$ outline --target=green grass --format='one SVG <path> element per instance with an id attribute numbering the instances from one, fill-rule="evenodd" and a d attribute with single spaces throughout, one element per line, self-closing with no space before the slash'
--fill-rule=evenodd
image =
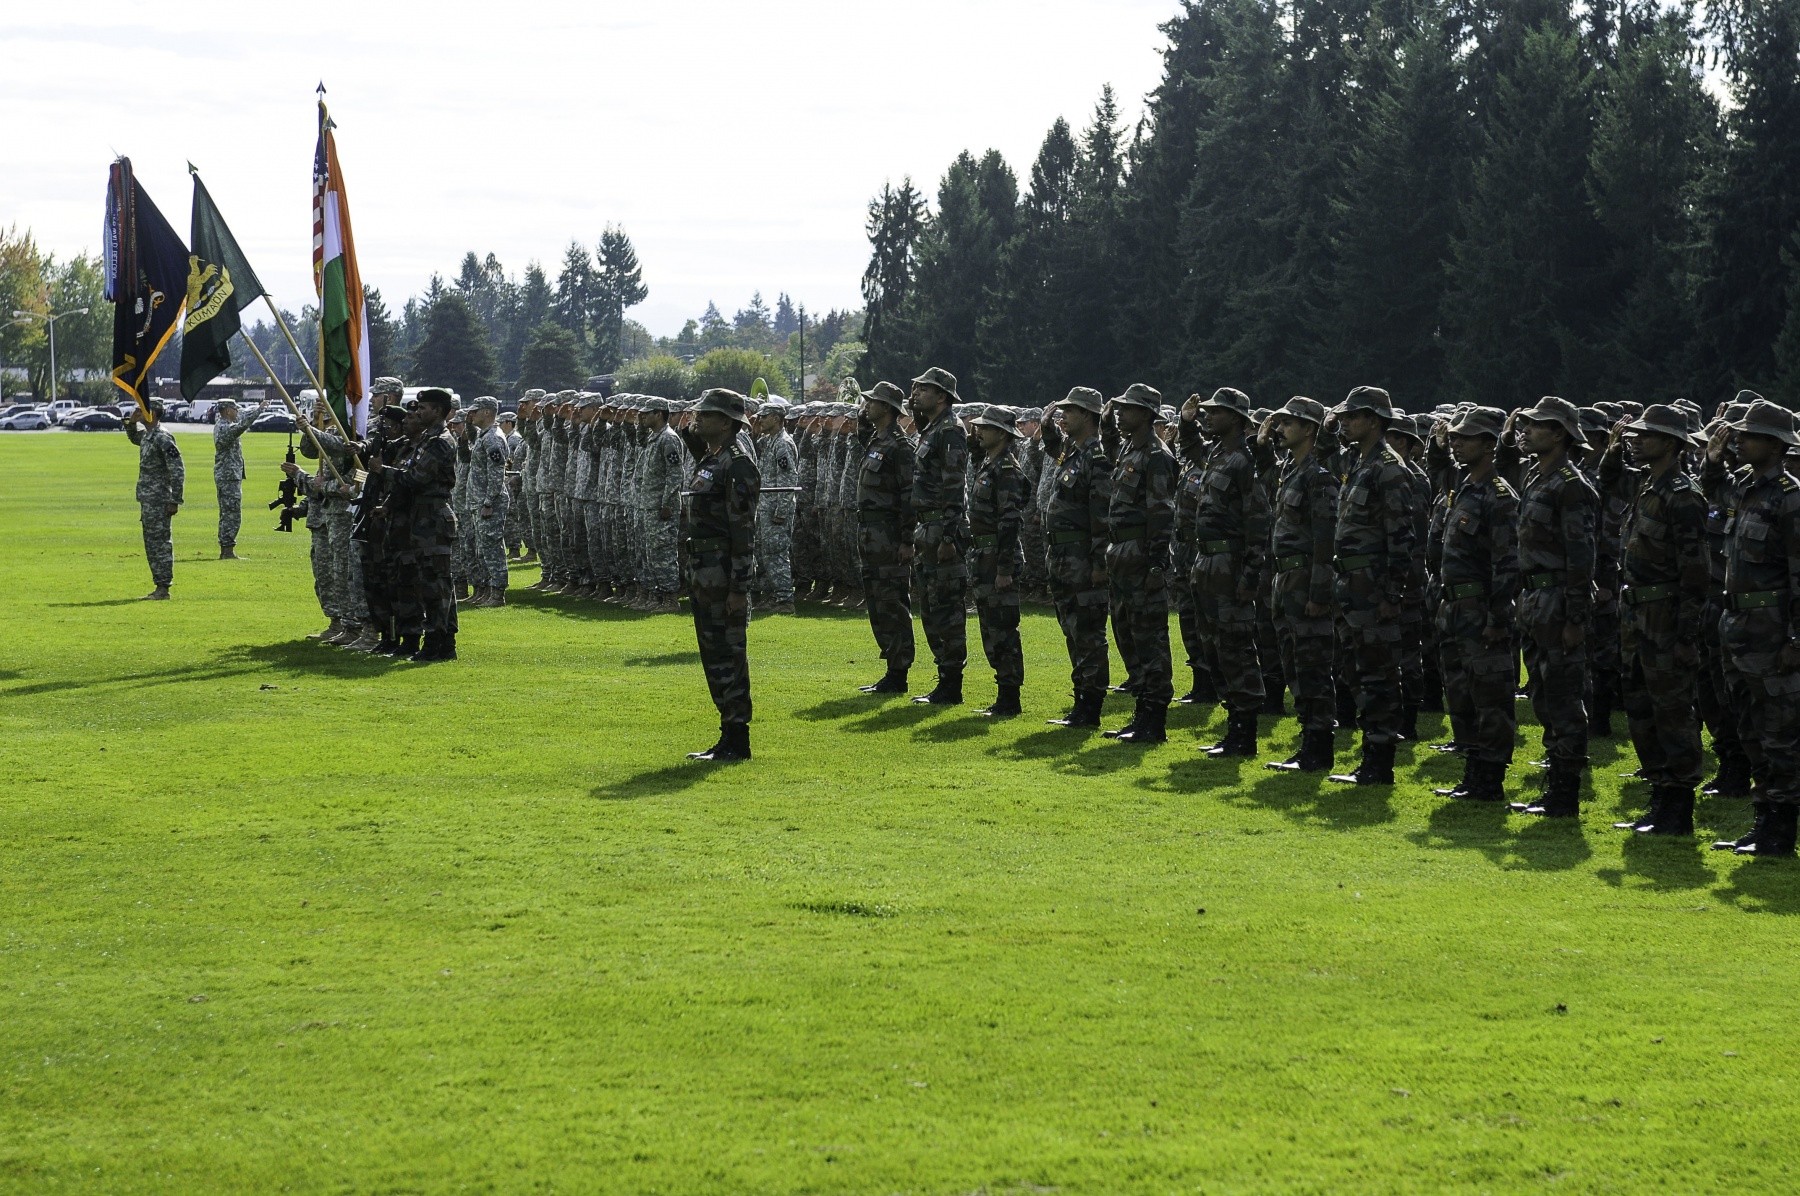
<path id="1" fill-rule="evenodd" d="M 460 663 L 399 667 L 317 647 L 304 532 L 278 537 L 264 512 L 283 439 L 253 437 L 242 563 L 214 561 L 209 438 L 183 434 L 192 500 L 176 521 L 176 601 L 150 605 L 131 492 L 135 454 L 120 436 L 0 435 L 0 1190 L 26 1191 L 1206 1192 L 1792 1190 L 1799 868 L 1705 852 L 1702 840 L 1748 823 L 1743 801 L 1703 801 L 1693 842 L 1643 842 L 1608 825 L 1641 805 L 1626 744 L 1596 744 L 1596 793 L 1580 825 L 1540 823 L 1431 796 L 1458 766 L 1406 750 L 1393 792 L 1349 790 L 1196 756 L 1196 736 L 1223 719 L 1177 710 L 1170 744 L 1145 753 L 1042 725 L 1065 700 L 1060 638 L 1046 613 L 1027 615 L 1027 717 L 1004 724 L 856 695 L 880 671 L 859 612 L 758 619 L 751 631 L 757 760 L 718 770 L 682 759 L 716 732 L 687 622 L 542 599 L 464 615 Z M 1264 723 L 1266 754 L 1289 751 L 1294 725 Z"/>

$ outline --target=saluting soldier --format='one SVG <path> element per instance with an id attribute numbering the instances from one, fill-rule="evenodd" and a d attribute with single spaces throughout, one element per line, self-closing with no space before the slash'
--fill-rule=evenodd
<path id="1" fill-rule="evenodd" d="M 1497 470 L 1496 455 L 1506 416 L 1496 408 L 1468 407 L 1461 412 L 1447 430 L 1448 447 L 1462 474 L 1451 486 L 1435 547 L 1437 645 L 1452 730 L 1452 746 L 1464 755 L 1464 775 L 1456 786 L 1435 791 L 1441 796 L 1494 803 L 1504 799 L 1504 777 L 1515 750 L 1517 667 L 1515 612 L 1520 580 L 1517 545 L 1518 495 Z"/>
<path id="2" fill-rule="evenodd" d="M 1288 455 L 1277 489 L 1269 534 L 1273 576 L 1270 599 L 1283 675 L 1292 694 L 1301 732 L 1299 747 L 1286 761 L 1265 765 L 1278 770 L 1316 772 L 1328 770 L 1334 756 L 1333 605 L 1335 530 L 1339 492 L 1339 480 L 1322 465 L 1315 449 L 1326 416 L 1322 403 L 1296 395 L 1274 414 L 1273 427 Z"/>
<path id="3" fill-rule="evenodd" d="M 1540 803 L 1514 803 L 1514 809 L 1548 817 L 1578 816 L 1582 775 L 1588 764 L 1589 722 L 1584 704 L 1588 659 L 1585 642 L 1592 613 L 1599 515 L 1599 495 L 1570 459 L 1570 452 L 1585 447 L 1578 409 L 1562 398 L 1546 395 L 1532 409 L 1515 412 L 1510 420 L 1521 428 L 1522 448 L 1537 459 L 1527 474 L 1522 500 L 1518 540 L 1524 591 L 1518 607 L 1530 699 L 1542 729 L 1549 769 Z"/>
<path id="4" fill-rule="evenodd" d="M 1121 638 L 1128 675 L 1136 684 L 1134 714 L 1125 727 L 1103 734 L 1120 742 L 1136 744 L 1165 743 L 1167 708 L 1173 696 L 1168 625 L 1169 600 L 1167 571 L 1172 535 L 1176 467 L 1173 456 L 1154 433 L 1162 395 L 1144 383 L 1135 383 L 1110 402 L 1120 431 L 1120 446 L 1111 479 L 1106 567 L 1110 583 L 1110 602 L 1115 625 L 1128 630 Z"/>
<path id="5" fill-rule="evenodd" d="M 912 491 L 912 513 L 915 520 L 913 565 L 914 579 L 922 606 L 921 620 L 938 672 L 937 687 L 913 701 L 921 704 L 954 705 L 962 702 L 962 676 L 966 664 L 967 568 L 963 556 L 967 535 L 966 497 L 967 439 L 951 408 L 960 401 L 955 376 L 935 366 L 913 381 L 909 402 L 919 431 Z"/>
<path id="6" fill-rule="evenodd" d="M 1038 434 L 1054 464 L 1052 487 L 1044 518 L 1049 586 L 1071 664 L 1073 704 L 1065 718 L 1049 721 L 1054 725 L 1097 729 L 1110 674 L 1107 634 L 1108 602 L 1107 560 L 1112 466 L 1099 431 L 1105 403 L 1099 390 L 1075 386 L 1053 409 L 1062 420 L 1045 419 Z"/>
<path id="7" fill-rule="evenodd" d="M 509 447 L 496 425 L 499 408 L 497 398 L 486 396 L 476 399 L 467 418 L 476 435 L 472 447 L 467 485 L 467 504 L 474 527 L 474 576 L 477 588 L 472 607 L 505 607 L 508 572 L 505 539 L 511 494 L 507 479 Z"/>
<path id="8" fill-rule="evenodd" d="M 185 473 L 182 457 L 172 435 L 160 425 L 164 407 L 160 400 L 150 399 L 125 419 L 124 428 L 128 438 L 139 450 L 139 469 L 135 494 L 140 506 L 140 520 L 147 561 L 153 578 L 154 588 L 143 600 L 168 600 L 173 573 L 172 520 L 183 502 Z"/>
<path id="9" fill-rule="evenodd" d="M 760 584 L 768 590 L 772 613 L 791 614 L 795 611 L 792 554 L 798 493 L 785 492 L 764 496 L 759 505 L 758 546 Z M 759 408 L 757 455 L 759 468 L 769 486 L 792 490 L 799 486 L 799 466 L 795 443 L 785 428 L 792 409 L 786 399 L 772 396 Z"/>
<path id="10" fill-rule="evenodd" d="M 1708 503 L 1706 526 L 1709 572 L 1708 600 L 1700 636 L 1702 663 L 1697 701 L 1700 715 L 1712 736 L 1712 749 L 1718 761 L 1718 772 L 1701 790 L 1713 796 L 1744 797 L 1750 793 L 1751 765 L 1740 722 L 1728 690 L 1720 633 L 1724 604 L 1726 566 L 1741 490 L 1732 424 L 1741 420 L 1759 396 L 1750 391 L 1740 391 L 1711 427 L 1699 471 L 1699 483 Z"/>
<path id="11" fill-rule="evenodd" d="M 688 583 L 699 652 L 709 690 L 720 717 L 720 739 L 711 747 L 688 758 L 719 762 L 747 760 L 752 756 L 749 728 L 752 703 L 747 654 L 750 591 L 756 576 L 756 517 L 761 481 L 755 457 L 742 433 L 749 427 L 744 396 L 728 389 L 715 388 L 702 393 L 692 427 L 683 434 L 695 465 L 684 495 Z"/>
<path id="12" fill-rule="evenodd" d="M 894 383 L 878 382 L 870 391 L 861 393 L 861 451 L 855 493 L 858 558 L 870 627 L 886 669 L 881 679 L 860 688 L 867 693 L 906 693 L 908 673 L 915 655 L 909 580 L 915 522 L 911 495 L 916 449 L 899 425 L 906 397 Z M 814 575 L 823 590 L 831 574 L 824 560 L 830 549 L 829 512 L 821 506 L 815 517 L 815 539 L 820 551 Z M 815 458 L 823 459 L 830 446 L 829 416 L 820 416 L 813 434 Z M 816 467 L 815 475 L 823 485 L 829 471 Z"/>
<path id="13" fill-rule="evenodd" d="M 1706 502 L 1697 485 L 1681 470 L 1681 457 L 1689 442 L 1686 421 L 1676 408 L 1656 403 L 1635 421 L 1622 420 L 1613 428 L 1597 468 L 1601 491 L 1625 499 L 1618 592 L 1621 656 L 1621 696 L 1643 777 L 1652 785 L 1651 801 L 1644 816 L 1614 826 L 1657 835 L 1691 835 L 1695 790 L 1702 778 L 1702 757 L 1697 708 L 1697 680 L 1701 661 L 1695 635 L 1705 607 L 1708 576 L 1704 536 Z M 1623 466 L 1620 442 L 1628 447 L 1635 468 Z"/>
<path id="14" fill-rule="evenodd" d="M 390 468 L 377 457 L 368 462 L 369 473 L 386 475 L 388 490 L 409 523 L 410 563 L 417 575 L 416 601 L 421 609 L 422 645 L 408 657 L 415 662 L 456 660 L 457 606 L 451 576 L 457 537 L 456 519 L 450 504 L 456 477 L 457 447 L 446 425 L 455 403 L 447 390 L 433 388 L 420 391 L 414 422 L 417 438 L 398 464 Z"/>
<path id="15" fill-rule="evenodd" d="M 256 417 L 256 411 L 240 414 L 236 400 L 226 398 L 217 403 L 214 431 L 215 454 L 213 472 L 218 503 L 218 539 L 220 559 L 236 559 L 235 542 L 241 526 L 242 483 L 246 475 L 241 439 Z"/>
<path id="16" fill-rule="evenodd" d="M 980 713 L 990 717 L 1009 717 L 1021 714 L 1020 693 L 1024 676 L 1024 662 L 1019 632 L 1020 612 L 1019 578 L 1024 566 L 1020 532 L 1029 496 L 1029 485 L 1017 459 L 1017 414 L 1006 407 L 988 406 L 972 423 L 981 460 L 969 490 L 970 574 L 984 653 L 996 676 L 997 701 Z"/>

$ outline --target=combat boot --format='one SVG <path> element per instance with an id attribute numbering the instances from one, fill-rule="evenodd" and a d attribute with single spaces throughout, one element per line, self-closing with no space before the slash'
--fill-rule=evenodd
<path id="1" fill-rule="evenodd" d="M 1115 737 L 1117 742 L 1145 746 L 1165 743 L 1167 739 L 1166 722 L 1167 706 L 1159 703 L 1148 703 L 1140 699 L 1141 710 L 1134 719 L 1134 726 L 1121 732 Z"/>
<path id="2" fill-rule="evenodd" d="M 1369 743 L 1365 736 L 1361 749 L 1361 759 L 1356 769 L 1349 774 L 1330 774 L 1327 779 L 1338 783 L 1360 785 L 1392 785 L 1394 781 L 1393 769 L 1396 747 L 1393 742 L 1381 743 Z"/>
<path id="3" fill-rule="evenodd" d="M 1298 750 L 1285 761 L 1265 763 L 1264 767 L 1273 770 L 1297 772 L 1319 772 L 1329 770 L 1334 754 L 1333 732 L 1328 729 L 1312 731 L 1302 731 Z"/>
<path id="4" fill-rule="evenodd" d="M 477 605 L 483 596 L 485 588 L 478 586 L 471 592 L 459 593 L 455 600 L 458 607 L 465 607 Z"/>
<path id="5" fill-rule="evenodd" d="M 1660 805 L 1653 800 L 1652 810 L 1641 823 L 1634 828 L 1637 833 L 1645 834 L 1675 836 L 1691 836 L 1693 832 L 1693 811 L 1695 796 L 1693 790 L 1680 787 L 1671 787 L 1662 793 Z"/>
<path id="6" fill-rule="evenodd" d="M 689 753 L 688 759 L 722 763 L 748 760 L 752 758 L 749 730 L 746 724 L 722 724 L 719 739 L 712 747 L 701 752 Z"/>
<path id="7" fill-rule="evenodd" d="M 1639 831 L 1654 825 L 1659 820 L 1666 795 L 1665 786 L 1653 786 L 1650 802 L 1644 813 L 1635 819 L 1617 821 L 1613 823 L 1614 829 Z"/>
<path id="8" fill-rule="evenodd" d="M 1357 716 L 1354 692 L 1346 685 L 1340 682 L 1335 689 L 1335 719 L 1339 729 L 1352 729 L 1356 726 Z"/>
<path id="9" fill-rule="evenodd" d="M 793 615 L 797 613 L 797 609 L 794 601 L 788 600 L 789 601 L 780 602 L 773 604 L 770 608 L 769 613 L 780 615 Z"/>
<path id="10" fill-rule="evenodd" d="M 1243 756 L 1254 757 L 1257 753 L 1257 713 L 1253 711 L 1236 710 L 1228 712 L 1226 733 L 1220 741 L 1202 749 L 1205 755 L 1214 759 Z"/>
<path id="11" fill-rule="evenodd" d="M 1735 850 L 1755 843 L 1764 833 L 1772 808 L 1772 803 L 1761 801 L 1753 802 L 1754 819 L 1752 827 L 1746 834 L 1735 840 L 1717 840 L 1712 845 L 1713 850 Z"/>
<path id="12" fill-rule="evenodd" d="M 962 687 L 962 674 L 960 670 L 940 670 L 936 687 L 927 694 L 912 699 L 913 704 L 944 705 L 959 705 L 963 702 Z"/>
<path id="13" fill-rule="evenodd" d="M 1192 687 L 1189 692 L 1178 699 L 1181 704 L 1210 706 L 1216 703 L 1217 696 L 1211 681 L 1210 674 L 1204 669 L 1197 668 L 1192 670 Z"/>
<path id="14" fill-rule="evenodd" d="M 1285 683 L 1279 674 L 1272 677 L 1265 674 L 1264 679 L 1265 697 L 1260 712 L 1261 714 L 1279 717 L 1286 715 L 1285 696 Z"/>
<path id="15" fill-rule="evenodd" d="M 394 651 L 390 654 L 398 658 L 409 658 L 420 651 L 420 635 L 407 635 L 400 637 Z"/>
<path id="16" fill-rule="evenodd" d="M 1451 790 L 1436 790 L 1441 795 L 1446 795 L 1458 800 L 1499 803 L 1504 801 L 1504 777 L 1506 766 L 1503 762 L 1488 762 L 1471 759 L 1467 761 L 1464 780 Z"/>
<path id="17" fill-rule="evenodd" d="M 235 552 L 234 546 L 230 545 L 225 545 L 220 547 L 219 560 L 233 560 L 240 559 Z"/>
<path id="18" fill-rule="evenodd" d="M 498 587 L 490 587 L 486 605 L 491 608 L 505 607 L 507 603 L 505 589 Z"/>
<path id="19" fill-rule="evenodd" d="M 1750 770 L 1748 757 L 1735 756 L 1720 758 L 1718 774 L 1701 788 L 1709 796 L 1732 797 L 1748 796 L 1750 789 Z"/>
<path id="20" fill-rule="evenodd" d="M 457 656 L 455 644 L 455 633 L 451 632 L 425 633 L 423 646 L 411 655 L 408 659 L 416 663 L 428 663 L 455 660 Z"/>
<path id="21" fill-rule="evenodd" d="M 1796 853 L 1796 833 L 1800 808 L 1791 802 L 1772 803 L 1762 831 L 1752 842 L 1736 847 L 1736 853 L 1761 857 L 1793 857 Z"/>
<path id="22" fill-rule="evenodd" d="M 170 590 L 168 585 L 158 585 L 150 592 L 143 596 L 141 600 L 150 601 L 165 601 L 170 599 Z"/>
<path id="23" fill-rule="evenodd" d="M 1132 715 L 1125 725 L 1119 728 L 1108 730 L 1102 732 L 1103 738 L 1116 739 L 1135 730 L 1144 712 L 1144 704 L 1138 700 L 1134 705 Z M 1113 687 L 1113 692 L 1117 692 L 1117 687 Z"/>
<path id="24" fill-rule="evenodd" d="M 1577 818 L 1579 814 L 1581 771 L 1570 766 L 1553 762 L 1545 782 L 1542 796 L 1538 802 L 1527 805 L 1523 812 L 1535 816 L 1549 818 Z"/>
<path id="25" fill-rule="evenodd" d="M 651 603 L 647 608 L 649 613 L 679 613 L 680 607 L 676 598 L 671 594 L 659 594 L 655 595 Z"/>
<path id="26" fill-rule="evenodd" d="M 380 634 L 374 625 L 370 624 L 365 626 L 357 640 L 344 645 L 347 650 L 360 653 L 369 653 L 374 651 L 382 641 Z"/>
<path id="27" fill-rule="evenodd" d="M 331 618 L 327 627 L 317 632 L 308 634 L 307 639 L 322 640 L 336 635 L 341 632 L 343 624 L 339 618 Z M 160 591 L 166 596 L 166 588 L 158 587 Z M 155 597 L 154 593 L 148 597 Z"/>
<path id="28" fill-rule="evenodd" d="M 871 684 L 860 687 L 860 692 L 872 694 L 904 694 L 907 690 L 908 669 L 896 668 L 890 666 L 882 678 Z"/>
<path id="29" fill-rule="evenodd" d="M 1075 692 L 1071 710 L 1063 718 L 1047 720 L 1047 725 L 1061 726 L 1071 728 L 1098 728 L 1105 691 L 1097 690 Z"/>
<path id="30" fill-rule="evenodd" d="M 1417 743 L 1421 737 L 1417 725 L 1419 711 L 1416 704 L 1407 704 L 1402 707 L 1399 733 L 1400 738 L 1410 743 Z"/>
<path id="31" fill-rule="evenodd" d="M 1016 685 L 1003 685 L 998 687 L 998 696 L 991 706 L 980 711 L 981 716 L 994 718 L 1013 717 L 1021 714 L 1020 687 Z"/>
<path id="32" fill-rule="evenodd" d="M 341 629 L 336 635 L 323 638 L 320 643 L 333 646 L 343 646 L 353 642 L 361 635 L 360 625 L 346 621 Z"/>

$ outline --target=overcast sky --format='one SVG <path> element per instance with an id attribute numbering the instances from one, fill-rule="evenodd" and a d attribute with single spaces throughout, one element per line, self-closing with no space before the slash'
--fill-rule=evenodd
<path id="1" fill-rule="evenodd" d="M 1113 83 L 1129 126 L 1160 74 L 1161 23 L 1173 15 L 1177 0 L 911 0 L 907 3 L 548 2 L 320 3 L 302 6 L 184 1 L 153 6 L 76 1 L 55 5 L 8 4 L 0 18 L 0 224 L 29 227 L 43 249 L 61 254 L 97 250 L 108 162 L 122 152 L 172 225 L 186 235 L 191 194 L 184 163 L 195 162 L 266 286 L 290 309 L 311 298 L 309 200 L 317 83 L 328 87 L 364 278 L 396 307 L 438 271 L 452 277 L 464 251 L 494 252 L 514 275 L 536 257 L 551 274 L 572 237 L 593 246 L 607 222 L 623 225 L 637 246 L 651 298 L 631 314 L 659 334 L 672 334 L 712 298 L 728 317 L 759 287 L 770 304 L 784 290 L 816 311 L 858 304 L 867 200 L 885 183 L 910 173 L 929 193 L 958 150 L 999 148 L 1023 179 L 1045 131 L 1058 115 L 1084 126 L 1103 84 Z"/>

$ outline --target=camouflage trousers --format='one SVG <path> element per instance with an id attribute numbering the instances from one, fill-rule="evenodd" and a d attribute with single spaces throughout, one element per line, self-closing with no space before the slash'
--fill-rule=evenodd
<path id="1" fill-rule="evenodd" d="M 457 523 L 457 538 L 454 556 L 453 581 L 466 584 L 477 585 L 485 584 L 479 560 L 479 550 L 477 526 L 478 518 L 476 511 L 464 506 L 456 509 Z"/>
<path id="2" fill-rule="evenodd" d="M 1425 686 L 1425 648 L 1427 637 L 1423 603 L 1414 596 L 1403 604 L 1400 617 L 1401 634 L 1398 649 L 1403 710 L 1417 707 L 1423 703 Z"/>
<path id="3" fill-rule="evenodd" d="M 521 490 L 509 493 L 506 523 L 504 529 L 504 541 L 508 552 L 518 552 L 522 547 L 534 546 L 530 533 L 528 509 L 531 499 Z"/>
<path id="4" fill-rule="evenodd" d="M 478 584 L 504 591 L 508 580 L 507 550 L 506 545 L 507 507 L 504 498 L 500 507 L 487 516 L 480 515 L 479 510 L 471 521 L 476 549 L 475 556 L 477 567 L 474 575 Z"/>
<path id="5" fill-rule="evenodd" d="M 1335 713 L 1333 666 L 1334 633 L 1331 615 L 1312 617 L 1305 614 L 1310 570 L 1303 569 L 1275 575 L 1270 609 L 1276 633 L 1278 658 L 1286 686 L 1293 694 L 1295 714 L 1303 731 L 1328 732 L 1333 729 Z"/>
<path id="6" fill-rule="evenodd" d="M 1725 657 L 1719 638 L 1719 629 L 1724 611 L 1717 601 L 1709 601 L 1702 613 L 1703 625 L 1698 637 L 1701 658 L 1696 699 L 1697 710 L 1703 724 L 1711 734 L 1712 748 L 1721 765 L 1731 762 L 1746 767 L 1748 762 L 1737 715 L 1733 708 L 1726 676 Z"/>
<path id="7" fill-rule="evenodd" d="M 324 512 L 312 527 L 311 561 L 314 575 L 315 593 L 324 614 L 330 618 L 359 624 L 368 617 L 358 546 L 351 538 L 352 517 L 347 507 L 335 505 Z"/>
<path id="8" fill-rule="evenodd" d="M 1208 670 L 1227 710 L 1240 713 L 1260 711 L 1265 695 L 1257 632 L 1258 613 L 1255 601 L 1238 596 L 1237 588 L 1241 564 L 1235 553 L 1196 554 L 1188 579 L 1194 596 L 1196 624 Z"/>
<path id="9" fill-rule="evenodd" d="M 1135 686 L 1134 695 L 1146 705 L 1167 707 L 1173 697 L 1168 621 L 1168 591 L 1166 582 L 1154 588 L 1146 571 L 1114 567 L 1110 581 L 1110 609 L 1115 629 L 1124 628 L 1130 643 L 1119 643 L 1128 674 Z"/>
<path id="10" fill-rule="evenodd" d="M 1049 586 L 1071 666 L 1071 683 L 1075 695 L 1105 691 L 1110 683 L 1110 659 L 1107 637 L 1109 596 L 1104 584 L 1093 582 L 1093 565 L 1084 540 L 1066 548 L 1052 545 L 1046 559 Z"/>
<path id="11" fill-rule="evenodd" d="M 643 587 L 655 594 L 671 596 L 679 592 L 680 566 L 679 517 L 661 519 L 657 510 L 643 511 L 641 521 L 643 550 L 640 576 Z"/>
<path id="12" fill-rule="evenodd" d="M 1279 704 L 1285 684 L 1280 658 L 1280 639 L 1276 629 L 1273 610 L 1266 598 L 1271 592 L 1273 573 L 1266 567 L 1258 581 L 1256 593 L 1265 597 L 1255 603 L 1256 615 L 1256 640 L 1259 663 L 1262 671 L 1262 687 L 1265 698 L 1272 695 Z"/>
<path id="13" fill-rule="evenodd" d="M 399 636 L 413 636 L 422 634 L 455 633 L 459 628 L 456 600 L 451 577 L 453 554 L 447 551 L 425 554 L 408 554 L 393 561 L 395 633 Z"/>
<path id="14" fill-rule="evenodd" d="M 173 555 L 171 518 L 164 503 L 140 502 L 140 517 L 146 557 L 154 584 L 160 588 L 172 584 L 173 568 Z"/>
<path id="15" fill-rule="evenodd" d="M 927 545 L 920 548 L 913 561 L 913 580 L 920 607 L 920 619 L 936 666 L 941 673 L 960 673 L 967 664 L 967 571 L 961 559 L 946 564 L 935 560 L 937 548 Z"/>
<path id="16" fill-rule="evenodd" d="M 689 584 L 697 644 L 706 681 L 722 725 L 748 725 L 753 715 L 747 652 L 748 604 L 736 614 L 729 609 L 728 561 L 722 553 L 705 553 L 693 559 Z"/>
<path id="17" fill-rule="evenodd" d="M 775 603 L 791 603 L 794 599 L 794 585 L 791 554 L 793 546 L 793 524 L 791 514 L 781 523 L 774 522 L 773 514 L 759 508 L 757 519 L 757 550 L 759 587 L 767 592 Z"/>
<path id="18" fill-rule="evenodd" d="M 1187 668 L 1197 671 L 1206 669 L 1203 641 L 1198 627 L 1196 601 L 1193 587 L 1190 583 L 1175 585 L 1171 597 L 1186 657 L 1185 662 Z M 1184 580 L 1190 578 L 1193 562 L 1193 549 L 1191 545 L 1177 543 L 1172 552 L 1170 576 Z"/>
<path id="19" fill-rule="evenodd" d="M 1800 672 L 1783 672 L 1777 652 L 1786 639 L 1783 614 L 1777 607 L 1746 611 L 1726 611 L 1721 618 L 1720 629 L 1729 697 L 1738 717 L 1741 741 L 1750 761 L 1759 796 L 1767 801 L 1800 804 Z"/>
<path id="20" fill-rule="evenodd" d="M 577 503 L 593 581 L 597 586 L 610 584 L 611 569 L 610 562 L 612 548 L 608 535 L 607 509 L 604 503 L 592 500 L 582 500 Z"/>
<path id="21" fill-rule="evenodd" d="M 564 495 L 556 498 L 558 524 L 561 536 L 561 551 L 565 562 L 563 573 L 564 579 L 581 584 L 589 584 L 594 580 L 588 556 L 585 520 L 580 500 Z"/>
<path id="22" fill-rule="evenodd" d="M 1468 749 L 1468 758 L 1492 764 L 1507 764 L 1513 757 L 1516 739 L 1517 653 L 1510 634 L 1494 644 L 1482 635 L 1488 620 L 1488 599 L 1479 596 L 1441 601 L 1437 611 L 1437 648 L 1453 740 Z"/>
<path id="23" fill-rule="evenodd" d="M 241 527 L 242 517 L 242 480 L 233 476 L 227 479 L 214 479 L 218 506 L 218 543 L 221 550 L 234 548 Z"/>
<path id="24" fill-rule="evenodd" d="M 1563 645 L 1565 623 L 1560 587 L 1526 591 L 1520 598 L 1518 613 L 1527 678 L 1527 691 L 1542 731 L 1546 755 L 1553 765 L 1580 770 L 1587 765 L 1589 724 L 1585 704 L 1588 680 L 1588 651 L 1585 642 L 1571 649 Z"/>
<path id="25" fill-rule="evenodd" d="M 554 579 L 556 575 L 556 564 L 559 554 L 558 532 L 555 523 L 553 502 L 548 494 L 540 492 L 532 496 L 530 509 L 535 547 L 541 562 L 541 575 L 545 578 Z"/>
<path id="26" fill-rule="evenodd" d="M 393 589 L 390 564 L 378 548 L 366 542 L 358 541 L 357 546 L 363 581 L 367 620 L 384 638 L 392 635 L 393 619 Z"/>
<path id="27" fill-rule="evenodd" d="M 1620 677 L 1622 702 L 1637 755 L 1645 777 L 1652 785 L 1694 789 L 1702 781 L 1702 751 L 1695 703 L 1697 686 L 1695 670 L 1678 665 L 1673 656 L 1673 644 L 1660 648 L 1641 643 L 1624 661 Z"/>
<path id="28" fill-rule="evenodd" d="M 1016 574 L 1013 584 L 1002 590 L 995 585 L 995 562 L 983 557 L 975 570 L 975 583 L 970 590 L 976 605 L 977 618 L 983 651 L 999 686 L 1022 686 L 1024 679 L 1024 661 L 1019 631 L 1021 596 Z"/>
<path id="29" fill-rule="evenodd" d="M 1398 620 L 1383 620 L 1379 610 L 1380 597 L 1367 570 L 1354 570 L 1337 576 L 1334 594 L 1338 612 L 1336 628 L 1339 675 L 1354 695 L 1358 722 L 1365 745 L 1392 743 L 1399 737 L 1401 712 L 1400 627 Z"/>

